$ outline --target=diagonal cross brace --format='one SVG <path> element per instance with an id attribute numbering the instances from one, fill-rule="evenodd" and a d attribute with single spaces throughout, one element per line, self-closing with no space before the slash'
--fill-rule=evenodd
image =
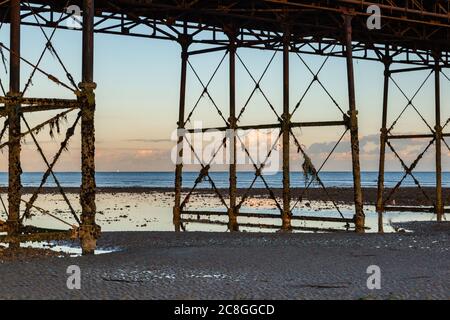
<path id="1" fill-rule="evenodd" d="M 345 117 L 345 113 L 331 94 L 325 86 L 318 77 L 329 60 L 331 56 L 327 56 L 316 73 L 312 70 L 306 62 L 297 51 L 296 54 L 300 60 L 311 74 L 313 77 L 307 88 L 296 105 L 293 111 L 292 110 L 291 117 L 292 117 L 300 107 L 304 99 L 314 83 L 317 81 L 317 82 L 334 104 Z M 336 47 L 336 43 L 332 48 L 331 52 L 333 52 L 335 47 Z"/>
<path id="2" fill-rule="evenodd" d="M 69 207 L 71 213 L 79 225 L 81 223 L 76 213 L 62 187 L 54 172 L 53 173 L 53 168 L 56 162 L 61 154 L 61 152 L 65 147 L 69 138 L 73 135 L 73 130 L 77 124 L 81 116 L 79 113 L 73 125 L 67 132 L 66 140 L 62 144 L 60 149 L 54 159 L 52 163 L 50 164 L 45 155 L 28 123 L 22 114 L 22 118 L 26 126 L 30 132 L 32 138 L 37 148 L 40 155 L 48 168 L 42 179 L 41 184 L 38 190 L 41 189 L 48 177 L 48 173 L 50 173 L 55 181 L 59 191 L 63 197 L 65 201 Z M 31 205 L 27 205 L 27 209 L 25 212 L 24 217 L 28 218 L 29 214 L 29 210 L 35 201 L 37 197 L 36 195 Z"/>
<path id="3" fill-rule="evenodd" d="M 222 203 L 228 210 L 228 206 L 222 195 L 216 186 L 213 180 L 209 174 L 209 169 L 212 162 L 216 157 L 219 152 L 226 143 L 226 139 L 223 140 L 222 143 L 216 151 L 206 166 L 204 163 L 203 163 L 190 142 L 186 138 L 186 142 L 187 142 L 191 150 L 199 162 L 202 168 L 200 172 L 199 176 L 196 180 L 193 187 L 191 189 L 180 206 L 182 208 L 185 206 L 193 192 L 204 177 L 208 177 L 209 181 L 215 192 L 219 197 Z"/>
<path id="4" fill-rule="evenodd" d="M 417 96 L 423 88 L 428 80 L 434 72 L 434 70 L 432 70 L 419 87 L 411 98 L 409 98 L 392 76 L 393 75 L 390 75 L 390 79 L 399 90 L 404 97 L 408 102 L 407 104 L 392 124 L 387 131 L 387 133 L 390 133 L 403 115 L 406 110 L 411 106 L 414 109 L 421 119 L 434 135 L 436 133 L 435 132 L 413 103 L 413 101 Z"/>
<path id="5" fill-rule="evenodd" d="M 274 200 L 276 207 L 279 209 L 280 213 L 283 213 L 283 210 L 276 197 L 272 189 L 269 185 L 264 177 L 261 173 L 263 166 L 259 167 L 257 165 L 253 158 L 250 154 L 248 150 L 240 137 L 238 135 L 238 138 L 245 152 L 249 158 L 252 162 L 253 166 L 255 169 L 255 177 L 249 189 L 247 189 L 246 196 L 247 198 L 248 196 L 248 192 L 252 189 L 257 177 L 259 177 L 262 181 L 272 200 Z M 270 151 L 268 156 L 265 161 L 266 162 L 272 152 L 280 139 L 282 134 L 281 130 L 280 133 L 278 137 L 272 147 Z M 239 207 L 242 205 L 245 200 L 245 199 L 241 200 L 241 201 L 238 206 Z"/>
<path id="6" fill-rule="evenodd" d="M 267 103 L 269 107 L 276 116 L 278 121 L 282 123 L 283 121 L 279 114 L 276 111 L 273 105 L 265 93 L 261 88 L 261 82 L 265 76 L 269 68 L 273 62 L 277 52 L 275 51 L 265 69 L 259 79 L 257 81 L 247 66 L 238 54 L 236 53 L 238 59 L 252 80 L 254 82 L 255 86 L 252 92 L 246 102 L 244 106 L 241 110 L 238 116 L 237 121 L 239 121 L 248 106 L 256 91 L 259 91 L 262 95 L 264 99 Z"/>
<path id="7" fill-rule="evenodd" d="M 219 115 L 225 123 L 227 127 L 229 127 L 229 123 L 228 122 L 223 115 L 222 111 L 220 109 L 210 94 L 208 90 L 209 87 L 216 75 L 228 54 L 228 50 L 227 50 L 222 58 L 219 63 L 206 85 L 204 83 L 201 79 L 197 72 L 189 60 L 187 60 L 189 66 L 193 72 L 203 89 L 203 90 L 197 101 L 184 123 L 183 127 L 189 122 L 194 112 L 198 106 L 204 94 L 206 94 L 212 103 Z"/>
<path id="8" fill-rule="evenodd" d="M 308 184 L 301 194 L 292 208 L 291 211 L 303 200 L 304 195 L 310 187 L 315 178 L 319 184 L 326 194 L 328 198 L 336 209 L 342 218 L 345 218 L 339 207 L 336 203 L 331 197 L 325 185 L 320 178 L 319 175 L 325 165 L 329 160 L 347 133 L 349 129 L 347 128 L 341 136 L 319 168 L 319 170 L 314 169 L 315 172 L 314 177 Z M 294 139 L 294 141 L 298 149 L 298 152 L 301 152 L 304 159 L 309 158 L 291 129 L 290 128 L 290 132 Z"/>
<path id="9" fill-rule="evenodd" d="M 433 138 L 429 143 L 422 153 L 418 155 L 414 162 L 408 167 L 393 147 L 389 140 L 386 142 L 389 147 L 396 157 L 400 162 L 405 172 L 404 176 L 402 178 L 390 192 L 382 204 L 384 205 L 387 203 L 399 188 L 407 176 L 411 176 L 414 181 L 416 185 L 421 191 L 426 199 L 432 204 L 435 205 L 423 188 L 421 186 L 419 182 L 413 174 L 413 171 L 428 150 L 435 142 L 436 138 Z"/>
<path id="10" fill-rule="evenodd" d="M 52 44 L 52 40 L 56 32 L 58 26 L 61 21 L 63 21 L 63 17 L 64 13 L 62 13 L 59 19 L 56 23 L 51 33 L 50 38 L 47 34 L 38 20 L 35 12 L 30 5 L 28 1 L 26 4 L 29 8 L 47 42 L 45 47 L 42 52 L 35 66 L 32 71 L 23 91 L 21 92 L 23 97 L 28 88 L 31 84 L 37 68 L 38 68 L 47 50 L 48 50 L 55 55 L 59 63 L 62 67 L 68 79 L 76 91 L 78 86 L 76 85 L 72 76 L 68 71 L 66 67 Z"/>
<path id="11" fill-rule="evenodd" d="M 52 162 L 44 174 L 40 184 L 38 188 L 37 188 L 28 202 L 24 213 L 22 219 L 29 216 L 29 212 L 34 203 L 37 199 L 37 198 L 48 178 L 58 160 L 62 153 L 67 147 L 67 145 L 70 139 L 74 134 L 75 128 L 80 119 L 80 115 L 78 115 L 72 127 L 67 130 L 65 139 L 62 143 Z"/>

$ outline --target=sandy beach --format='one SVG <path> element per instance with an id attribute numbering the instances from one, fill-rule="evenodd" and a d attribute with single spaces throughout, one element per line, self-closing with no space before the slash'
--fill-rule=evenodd
<path id="1" fill-rule="evenodd" d="M 103 231 L 99 244 L 100 254 L 90 257 L 72 256 L 68 253 L 77 253 L 78 243 L 52 243 L 53 251 L 38 249 L 24 249 L 14 252 L 0 249 L 0 271 L 2 275 L 0 299 L 403 299 L 450 299 L 450 226 L 449 222 L 439 225 L 431 221 L 436 218 L 431 213 L 387 213 L 385 223 L 388 234 L 375 235 L 377 215 L 369 200 L 365 207 L 368 228 L 366 236 L 352 233 L 294 233 L 290 234 L 264 233 L 257 229 L 244 228 L 237 234 L 226 233 L 226 226 L 206 225 L 193 223 L 186 225 L 189 232 L 177 234 L 173 232 L 172 217 L 173 193 L 169 190 L 100 188 L 97 197 L 97 220 Z M 333 206 L 322 198 L 318 190 L 314 189 L 299 206 L 299 213 L 314 215 L 338 215 Z M 47 189 L 36 203 L 67 221 L 71 221 L 70 213 L 61 197 L 52 189 Z M 274 205 L 262 191 L 256 191 L 242 208 L 254 212 L 274 212 Z M 189 204 L 190 209 L 220 208 L 220 201 L 210 192 L 200 189 Z M 82 289 L 73 291 L 66 288 L 67 268 L 70 264 L 80 266 L 82 273 Z M 372 265 L 380 266 L 382 273 L 382 290 L 369 290 L 366 285 L 367 268 Z M 27 223 L 42 227 L 67 228 L 48 216 L 33 212 L 34 216 Z M 353 213 L 352 205 L 345 200 L 352 195 L 349 188 L 334 191 L 341 196 L 339 204 L 346 216 L 351 217 Z M 77 188 L 69 189 L 68 196 L 75 209 L 79 212 Z M 273 219 L 272 223 L 279 224 L 279 219 Z M 404 196 L 404 200 L 416 198 Z M 403 223 L 415 220 L 423 222 Z M 31 196 L 29 189 L 25 197 Z M 57 252 L 62 248 L 65 253 Z"/>
<path id="2" fill-rule="evenodd" d="M 67 257 L 39 256 L 31 258 L 19 255 L 12 261 L 0 261 L 0 270 L 2 274 L 1 299 L 328 299 L 450 299 L 450 224 L 446 223 L 438 227 L 432 223 L 413 223 L 402 226 L 415 232 L 382 235 L 330 234 L 300 234 L 208 233 L 130 232 L 104 233 L 99 243 L 100 248 L 117 250 L 112 253 L 86 257 Z M 81 290 L 68 290 L 66 286 L 67 275 L 66 270 L 69 265 L 78 265 L 82 271 Z M 381 290 L 369 290 L 365 284 L 369 275 L 365 272 L 370 264 L 381 267 Z"/>

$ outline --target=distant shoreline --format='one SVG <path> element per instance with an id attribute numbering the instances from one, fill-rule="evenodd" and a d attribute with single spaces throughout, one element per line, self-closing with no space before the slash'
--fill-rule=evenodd
<path id="1" fill-rule="evenodd" d="M 175 174 L 175 169 L 172 171 L 96 171 L 96 173 L 105 174 L 134 174 L 138 173 L 155 174 Z M 352 174 L 351 170 L 325 170 L 320 173 L 343 173 Z M 81 174 L 81 171 L 55 171 L 55 174 Z M 25 171 L 21 174 L 43 174 L 45 171 Z M 194 174 L 198 174 L 199 170 L 185 170 L 184 173 Z M 386 174 L 391 174 L 404 173 L 404 171 L 385 171 Z M 423 173 L 432 174 L 436 172 L 431 170 L 427 171 L 418 171 L 418 170 L 414 173 Z M 378 173 L 378 170 L 368 170 L 364 171 L 361 171 L 362 174 L 367 173 Z M 245 170 L 241 171 L 236 172 L 239 173 L 250 173 L 254 174 L 254 170 Z M 210 170 L 209 173 L 229 173 L 229 171 L 220 171 Z M 298 170 L 292 170 L 291 173 L 303 173 L 302 171 Z M 8 174 L 8 171 L 0 171 L 0 174 Z M 450 171 L 443 171 L 442 173 L 450 174 Z M 282 173 L 281 169 L 278 173 Z"/>
<path id="2" fill-rule="evenodd" d="M 353 188 L 344 187 L 340 188 L 333 187 L 327 188 L 328 195 L 320 188 L 315 187 L 308 190 L 303 196 L 303 201 L 327 201 L 331 198 L 338 203 L 343 204 L 353 204 Z M 414 206 L 432 206 L 424 197 L 422 191 L 414 187 L 403 187 L 396 192 L 391 200 L 395 200 L 395 205 Z M 97 187 L 97 194 L 107 193 L 108 194 L 121 193 L 138 194 L 153 193 L 170 194 L 174 192 L 174 188 L 160 187 Z M 377 188 L 362 188 L 364 197 L 364 204 L 369 205 L 375 205 L 377 197 Z M 250 197 L 269 198 L 269 192 L 265 189 L 253 189 L 249 193 Z M 194 190 L 194 194 L 199 194 L 203 196 L 214 196 L 215 194 L 212 189 L 199 188 Z M 295 200 L 303 193 L 304 188 L 291 188 L 292 199 Z M 443 188 L 444 204 L 450 204 L 450 188 Z M 55 187 L 45 187 L 42 191 L 43 194 L 57 194 L 59 190 Z M 424 187 L 423 190 L 427 193 L 432 201 L 435 195 L 434 187 Z M 70 194 L 79 193 L 80 188 L 76 187 L 63 187 L 64 191 Z M 36 189 L 36 187 L 22 187 L 23 194 L 32 194 Z M 271 189 L 277 197 L 281 197 L 283 189 L 278 188 Z M 220 193 L 227 198 L 228 189 L 219 188 Z M 243 195 L 248 189 L 241 188 L 237 190 L 239 196 Z M 0 193 L 7 193 L 7 187 L 0 187 Z M 385 195 L 388 195 L 391 189 L 385 188 Z M 184 188 L 183 193 L 189 192 L 191 188 Z"/>

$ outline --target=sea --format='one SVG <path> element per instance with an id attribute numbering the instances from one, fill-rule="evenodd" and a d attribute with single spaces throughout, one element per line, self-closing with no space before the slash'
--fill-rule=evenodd
<path id="1" fill-rule="evenodd" d="M 96 182 L 98 187 L 106 187 L 129 188 L 137 187 L 152 188 L 172 188 L 174 184 L 174 172 L 96 172 Z M 352 172 L 322 172 L 319 176 L 324 185 L 328 187 L 352 188 L 353 184 Z M 69 187 L 79 187 L 81 182 L 81 172 L 59 172 L 55 174 L 62 186 Z M 25 187 L 35 187 L 39 185 L 42 178 L 43 173 L 37 172 L 26 172 L 22 174 L 22 185 Z M 425 187 L 435 185 L 435 173 L 431 172 L 416 172 L 414 175 L 421 185 Z M 228 187 L 229 176 L 227 172 L 211 172 L 210 175 L 215 184 L 219 188 L 224 188 Z M 237 176 L 238 184 L 238 188 L 245 188 L 249 187 L 255 177 L 254 172 L 238 172 Z M 377 187 L 378 172 L 362 172 L 361 176 L 363 187 Z M 291 186 L 300 188 L 310 184 L 310 180 L 306 180 L 302 172 L 291 172 Z M 273 188 L 282 188 L 282 172 L 265 175 L 264 178 L 269 186 Z M 390 187 L 394 186 L 397 182 L 403 178 L 404 173 L 400 172 L 387 172 L 385 175 L 385 186 Z M 184 172 L 183 177 L 183 187 L 189 188 L 193 185 L 198 177 L 198 172 Z M 402 183 L 402 187 L 414 187 L 415 183 L 411 176 L 407 176 Z M 443 187 L 450 187 L 450 171 L 443 173 Z M 0 173 L 0 186 L 6 186 L 8 177 L 7 173 Z M 253 188 L 265 188 L 264 183 L 261 178 L 257 178 Z M 199 184 L 198 188 L 209 188 L 210 184 L 206 179 Z M 51 187 L 55 185 L 55 181 L 50 176 L 45 186 Z M 320 187 L 317 182 L 311 182 L 310 188 Z"/>

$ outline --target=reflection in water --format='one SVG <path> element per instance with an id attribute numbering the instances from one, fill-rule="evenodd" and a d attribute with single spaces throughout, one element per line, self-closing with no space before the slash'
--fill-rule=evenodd
<path id="1" fill-rule="evenodd" d="M 119 231 L 173 231 L 172 217 L 173 193 L 98 193 L 97 198 L 97 220 L 104 232 Z M 330 202 L 314 202 L 304 201 L 293 212 L 294 216 L 334 217 L 339 218 L 339 214 Z M 62 198 L 55 194 L 46 194 L 38 198 L 37 206 L 45 208 L 70 223 L 74 223 L 73 219 Z M 395 232 L 389 222 L 428 221 L 435 219 L 434 215 L 430 213 L 401 213 L 389 212 L 384 214 L 385 232 Z M 242 208 L 241 212 L 279 214 L 272 200 L 257 198 L 250 198 Z M 225 211 L 217 198 L 201 194 L 193 197 L 188 205 L 190 210 L 201 210 L 206 208 L 213 211 Z M 41 227 L 59 229 L 66 229 L 65 225 L 47 216 L 34 212 L 35 216 L 26 223 Z M 300 227 L 325 228 L 339 228 L 345 231 L 345 223 L 298 221 L 293 220 L 293 225 Z M 224 232 L 228 230 L 226 225 L 208 225 L 196 223 L 190 223 L 186 226 L 188 231 L 210 231 Z M 377 232 L 377 214 L 373 205 L 365 207 L 367 232 Z M 242 224 L 251 223 L 281 225 L 281 219 L 264 219 L 240 217 L 238 221 Z M 345 218 L 353 218 L 353 207 L 348 205 L 339 205 Z M 276 229 L 261 229 L 242 227 L 240 231 L 257 232 L 276 232 Z M 80 212 L 78 195 L 69 194 L 70 201 L 75 207 L 76 211 Z M 227 216 L 209 218 L 213 220 L 220 221 L 226 224 Z M 193 215 L 192 219 L 197 219 L 197 215 Z"/>

